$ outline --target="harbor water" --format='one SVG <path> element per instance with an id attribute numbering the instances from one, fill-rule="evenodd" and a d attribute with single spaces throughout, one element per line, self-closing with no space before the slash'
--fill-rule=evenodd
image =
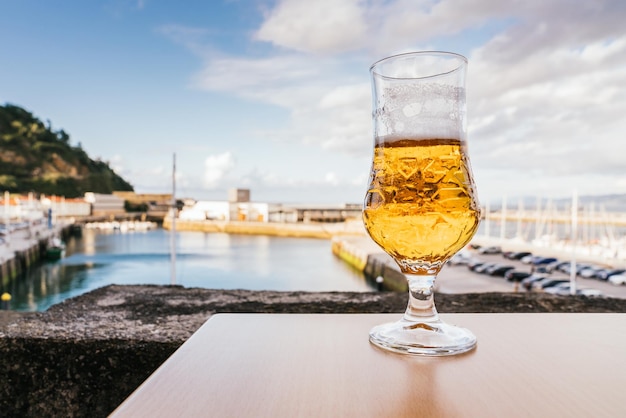
<path id="1" fill-rule="evenodd" d="M 81 237 L 71 237 L 67 242 L 65 257 L 58 261 L 42 263 L 31 268 L 24 276 L 12 281 L 1 291 L 11 293 L 10 309 L 22 311 L 41 311 L 68 298 L 111 284 L 134 284 L 177 285 L 206 288 L 290 291 L 375 291 L 375 284 L 367 281 L 362 274 L 332 254 L 330 240 L 306 238 L 293 238 L 179 231 L 176 235 L 176 250 L 175 275 L 171 274 L 170 232 L 161 228 L 145 231 L 103 231 L 84 229 Z"/>

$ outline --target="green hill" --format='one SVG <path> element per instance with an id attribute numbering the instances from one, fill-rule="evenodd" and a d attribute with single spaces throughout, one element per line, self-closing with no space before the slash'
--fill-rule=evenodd
<path id="1" fill-rule="evenodd" d="M 133 187 L 113 171 L 106 162 L 91 159 L 81 147 L 70 145 L 70 136 L 63 130 L 53 131 L 48 120 L 47 126 L 25 109 L 9 104 L 0 107 L 0 191 L 8 191 L 12 193 L 24 193 L 31 192 L 71 197 L 83 196 L 85 192 L 108 193 L 115 191 L 133 191 Z"/>

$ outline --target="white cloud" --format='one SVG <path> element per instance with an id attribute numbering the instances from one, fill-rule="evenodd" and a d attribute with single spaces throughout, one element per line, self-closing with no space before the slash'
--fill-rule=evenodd
<path id="1" fill-rule="evenodd" d="M 319 0 L 310 2 L 298 0 L 281 0 L 269 14 L 255 35 L 257 40 L 270 42 L 277 46 L 292 50 L 324 54 L 350 51 L 361 47 L 366 38 L 367 27 L 361 0 Z"/>
<path id="2" fill-rule="evenodd" d="M 321 59 L 299 54 L 289 54 L 255 60 L 248 58 L 220 58 L 209 61 L 203 71 L 196 76 L 196 86 L 209 91 L 226 91 L 247 99 L 275 105 L 288 110 L 291 116 L 290 123 L 277 128 L 274 132 L 269 133 L 274 139 L 284 139 L 306 143 L 316 143 L 325 148 L 352 153 L 363 153 L 370 144 L 371 132 L 370 88 L 366 71 L 359 84 L 354 84 L 346 69 L 334 58 Z"/>
<path id="3" fill-rule="evenodd" d="M 204 183 L 207 188 L 216 188 L 225 177 L 235 166 L 235 160 L 231 152 L 224 152 L 223 154 L 211 155 L 205 159 Z"/>
<path id="4" fill-rule="evenodd" d="M 317 62 L 309 57 L 296 54 L 286 54 L 256 59 L 233 57 L 212 57 L 207 62 L 204 69 L 195 76 L 195 85 L 199 88 L 211 91 L 224 91 L 234 93 L 242 97 L 286 107 L 303 100 L 301 96 L 308 97 L 320 81 L 320 72 L 324 71 L 325 61 Z"/>
<path id="5" fill-rule="evenodd" d="M 337 176 L 334 172 L 327 172 L 324 178 L 325 182 L 332 186 L 335 186 L 339 184 L 339 180 Z"/>
<path id="6" fill-rule="evenodd" d="M 626 150 L 621 139 L 626 128 L 623 111 L 626 107 L 626 35 L 623 29 L 626 3 L 615 0 L 578 2 L 575 6 L 568 0 L 555 0 L 548 2 L 503 2 L 495 0 L 418 0 L 374 1 L 334 0 L 326 3 L 283 0 L 270 9 L 252 39 L 278 47 L 263 56 L 245 58 L 220 54 L 207 56 L 204 68 L 195 79 L 197 86 L 208 91 L 218 91 L 250 100 L 282 107 L 289 112 L 290 118 L 270 133 L 270 137 L 318 145 L 326 150 L 364 156 L 371 152 L 371 105 L 368 68 L 373 61 L 389 54 L 428 47 L 464 45 L 470 62 L 468 76 L 468 111 L 470 150 L 474 168 L 486 189 L 511 195 L 509 188 L 531 192 L 537 184 L 568 195 L 572 178 L 589 192 L 598 191 L 597 181 L 615 183 L 612 176 L 623 176 L 622 156 Z M 486 38 L 475 35 L 487 30 L 493 35 Z M 199 35 L 191 32 L 188 37 L 195 40 Z M 474 35 L 479 42 L 472 44 Z M 508 178 L 507 184 L 498 180 Z"/>
<path id="7" fill-rule="evenodd" d="M 470 58 L 469 85 L 470 94 L 469 113 L 472 156 L 476 168 L 487 170 L 506 168 L 521 178 L 512 184 L 548 185 L 558 193 L 569 193 L 571 188 L 580 185 L 589 193 L 600 193 L 597 174 L 601 173 L 613 188 L 612 175 L 622 175 L 624 166 L 616 150 L 626 150 L 620 135 L 626 128 L 626 121 L 622 116 L 626 101 L 626 37 L 610 9 L 590 20 L 587 8 L 566 13 L 547 7 L 529 11 L 523 21 L 474 51 Z"/>

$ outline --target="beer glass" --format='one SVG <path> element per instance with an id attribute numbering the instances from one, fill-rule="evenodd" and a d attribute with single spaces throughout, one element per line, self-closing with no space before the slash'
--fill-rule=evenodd
<path id="1" fill-rule="evenodd" d="M 478 228 L 480 211 L 468 154 L 466 134 L 466 103 L 465 80 L 467 61 L 462 55 L 444 52 L 415 52 L 388 57 L 373 64 L 370 70 L 373 92 L 374 151 L 369 184 L 364 203 L 363 218 L 367 230 L 372 239 L 393 258 L 408 281 L 409 299 L 406 311 L 399 321 L 374 327 L 370 332 L 370 342 L 382 348 L 401 353 L 434 356 L 458 354 L 472 349 L 476 344 L 476 338 L 469 330 L 442 322 L 435 307 L 433 286 L 438 273 L 446 261 L 469 242 Z"/>

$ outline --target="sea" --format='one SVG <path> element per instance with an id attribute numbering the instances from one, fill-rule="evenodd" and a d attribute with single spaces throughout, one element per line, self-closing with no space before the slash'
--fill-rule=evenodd
<path id="1" fill-rule="evenodd" d="M 330 240 L 307 238 L 297 238 L 177 231 L 175 242 L 175 261 L 172 261 L 171 231 L 158 228 L 146 231 L 108 231 L 84 229 L 81 237 L 72 237 L 67 240 L 65 257 L 58 261 L 42 263 L 32 267 L 24 276 L 13 281 L 1 291 L 11 293 L 10 309 L 18 311 L 44 311 L 54 304 L 97 288 L 113 284 L 128 285 L 132 284 L 179 285 L 190 288 L 235 289 L 287 291 L 350 291 L 363 292 L 376 290 L 376 284 L 333 254 Z"/>

